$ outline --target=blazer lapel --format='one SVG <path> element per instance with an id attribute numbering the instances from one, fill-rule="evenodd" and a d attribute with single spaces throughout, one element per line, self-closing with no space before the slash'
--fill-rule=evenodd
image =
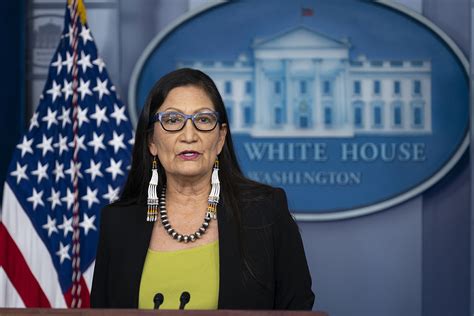
<path id="1" fill-rule="evenodd" d="M 239 250 L 238 231 L 234 220 L 230 210 L 226 208 L 224 203 L 218 205 L 218 210 L 217 214 L 218 218 L 219 252 L 219 286 L 218 309 L 229 309 L 238 304 L 234 298 L 239 297 L 242 289 L 241 284 L 240 254 Z"/>

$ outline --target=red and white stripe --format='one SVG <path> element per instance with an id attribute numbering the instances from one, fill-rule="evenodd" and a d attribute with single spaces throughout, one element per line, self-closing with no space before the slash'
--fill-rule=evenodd
<path id="1" fill-rule="evenodd" d="M 0 275 L 0 294 L 5 287 L 7 293 L 0 295 L 0 306 L 19 304 L 28 307 L 54 307 L 63 308 L 67 307 L 66 301 L 59 284 L 56 271 L 47 248 L 39 237 L 32 223 L 15 196 L 9 185 L 5 182 L 2 209 L 2 222 L 0 222 L 0 239 L 4 246 L 0 251 L 0 267 L 3 271 Z M 14 297 L 17 292 L 18 298 Z M 12 289 L 12 284 L 15 290 Z"/>
<path id="2" fill-rule="evenodd" d="M 72 286 L 67 292 L 63 294 L 58 280 L 58 276 L 47 248 L 39 237 L 31 221 L 23 209 L 15 195 L 7 183 L 5 182 L 3 200 L 3 213 L 0 225 L 0 240 L 2 244 L 0 251 L 0 307 L 45 307 L 64 308 L 72 306 Z M 94 262 L 84 273 L 78 283 L 83 289 L 77 299 L 81 301 L 83 307 L 88 307 L 94 267 Z"/>

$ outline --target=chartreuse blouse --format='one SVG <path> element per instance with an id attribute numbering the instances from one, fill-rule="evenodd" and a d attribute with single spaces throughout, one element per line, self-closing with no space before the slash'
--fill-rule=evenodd
<path id="1" fill-rule="evenodd" d="M 139 295 L 139 308 L 144 309 L 154 309 L 154 296 L 158 293 L 162 293 L 165 299 L 159 309 L 178 309 L 180 305 L 180 296 L 185 291 L 190 292 L 190 301 L 186 304 L 185 309 L 217 309 L 218 305 L 219 281 L 219 251 L 218 240 L 204 245 L 186 249 L 173 251 L 155 251 L 148 249 L 142 274 Z"/>

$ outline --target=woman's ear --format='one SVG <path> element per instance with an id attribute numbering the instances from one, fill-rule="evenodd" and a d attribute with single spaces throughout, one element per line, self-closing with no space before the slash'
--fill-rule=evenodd
<path id="1" fill-rule="evenodd" d="M 223 123 L 219 128 L 219 132 L 218 147 L 218 153 L 216 154 L 220 154 L 225 143 L 225 141 L 227 133 L 227 124 Z"/>
<path id="2" fill-rule="evenodd" d="M 148 147 L 149 151 L 152 156 L 157 156 L 158 151 L 156 146 L 153 140 L 153 135 L 150 135 L 148 138 Z"/>

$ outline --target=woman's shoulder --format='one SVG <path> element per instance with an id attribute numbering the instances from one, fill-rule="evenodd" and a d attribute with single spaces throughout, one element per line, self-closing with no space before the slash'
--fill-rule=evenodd
<path id="1" fill-rule="evenodd" d="M 128 220 L 133 218 L 140 214 L 144 207 L 144 206 L 139 204 L 135 201 L 121 201 L 119 200 L 103 207 L 101 211 L 101 222 L 107 221 L 108 222 L 123 222 L 124 220 Z"/>
<path id="2" fill-rule="evenodd" d="M 285 191 L 281 188 L 279 188 L 263 185 L 252 188 L 248 187 L 241 188 L 241 194 L 242 198 L 241 205 L 242 222 L 244 227 L 256 227 L 254 228 L 269 226 L 275 224 L 281 216 L 289 215 L 288 204 Z"/>

